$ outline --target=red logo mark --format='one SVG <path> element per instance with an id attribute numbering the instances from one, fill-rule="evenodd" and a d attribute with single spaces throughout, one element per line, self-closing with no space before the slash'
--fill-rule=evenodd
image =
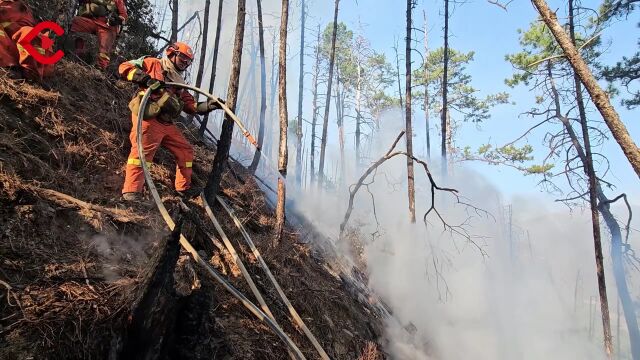
<path id="1" fill-rule="evenodd" d="M 43 64 L 49 65 L 57 62 L 64 56 L 64 52 L 60 50 L 50 56 L 46 56 L 37 51 L 31 42 L 45 30 L 51 30 L 59 36 L 64 35 L 64 29 L 54 22 L 46 21 L 36 25 L 19 43 L 35 60 Z M 42 49 L 52 48 L 53 42 L 48 36 L 41 36 Z"/>

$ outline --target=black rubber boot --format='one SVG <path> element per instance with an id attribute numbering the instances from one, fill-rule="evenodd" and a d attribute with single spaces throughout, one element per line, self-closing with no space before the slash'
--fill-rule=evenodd
<path id="1" fill-rule="evenodd" d="M 196 197 L 199 196 L 202 191 L 202 188 L 197 187 L 193 187 L 186 190 L 181 191 L 177 191 L 177 192 L 182 198 L 187 199 L 191 199 Z"/>

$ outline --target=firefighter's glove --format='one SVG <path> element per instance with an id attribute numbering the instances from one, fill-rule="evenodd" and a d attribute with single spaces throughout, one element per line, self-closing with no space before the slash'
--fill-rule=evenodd
<path id="1" fill-rule="evenodd" d="M 224 103 L 225 102 L 220 99 L 214 100 L 210 99 L 210 100 L 203 102 L 198 103 L 196 109 L 196 111 L 200 114 L 205 114 L 211 112 L 211 111 L 221 109 L 221 107 L 218 102 L 220 102 Z"/>
<path id="2" fill-rule="evenodd" d="M 156 91 L 163 88 L 165 86 L 164 82 L 159 80 L 150 78 L 151 79 L 147 80 L 145 85 L 150 89 L 153 91 Z"/>
<path id="3" fill-rule="evenodd" d="M 164 87 L 164 83 L 156 79 L 151 78 L 151 76 L 141 70 L 135 68 L 134 73 L 130 75 L 129 79 L 133 82 L 141 86 L 149 88 L 153 91 L 155 91 Z"/>
<path id="4" fill-rule="evenodd" d="M 107 19 L 107 24 L 110 26 L 121 26 L 123 25 L 125 21 L 124 17 L 118 15 L 114 13 L 115 14 L 111 14 Z"/>

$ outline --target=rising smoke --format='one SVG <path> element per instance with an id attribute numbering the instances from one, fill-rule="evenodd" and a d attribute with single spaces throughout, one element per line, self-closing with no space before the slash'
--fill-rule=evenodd
<path id="1" fill-rule="evenodd" d="M 601 324 L 595 279 L 595 265 L 589 215 L 579 211 L 569 212 L 566 208 L 549 206 L 549 199 L 518 196 L 507 198 L 479 173 L 458 164 L 446 179 L 438 173 L 439 165 L 435 160 L 430 166 L 439 185 L 456 188 L 469 206 L 459 204 L 451 194 L 441 193 L 436 194 L 436 204 L 445 221 L 452 226 L 463 224 L 459 234 L 446 231 L 438 218 L 430 214 L 426 228 L 420 217 L 430 205 L 428 181 L 421 168 L 416 168 L 418 223 L 412 226 L 408 221 L 406 182 L 406 160 L 399 157 L 384 164 L 375 175 L 375 182 L 368 187 L 373 197 L 364 189 L 359 193 L 350 225 L 356 226 L 365 245 L 365 255 L 370 287 L 392 308 L 393 316 L 387 323 L 386 350 L 396 359 L 603 359 Z M 298 194 L 296 200 L 306 205 L 298 207 L 333 239 L 337 239 L 339 226 L 347 206 L 348 192 L 344 189 L 333 195 L 309 193 Z M 401 127 L 400 122 L 392 121 L 399 113 L 390 113 L 382 124 L 397 124 L 381 129 L 372 152 L 373 160 L 385 153 Z M 610 309 L 615 327 L 615 283 L 609 278 Z M 363 171 L 351 163 L 347 168 L 354 169 L 346 183 L 351 185 Z M 621 347 L 626 350 L 628 341 L 622 324 Z"/>

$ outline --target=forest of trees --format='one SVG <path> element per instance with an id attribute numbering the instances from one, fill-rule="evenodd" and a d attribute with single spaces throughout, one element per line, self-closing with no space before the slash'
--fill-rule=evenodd
<path id="1" fill-rule="evenodd" d="M 406 0 L 405 33 L 386 49 L 375 49 L 359 25 L 342 22 L 340 0 L 332 2 L 332 19 L 321 21 L 308 15 L 309 0 L 292 3 L 282 0 L 280 14 L 267 14 L 280 20 L 278 27 L 265 28 L 262 0 L 256 0 L 257 13 L 247 12 L 246 0 L 238 0 L 230 75 L 225 99 L 232 111 L 248 90 L 251 104 L 258 149 L 249 167 L 254 174 L 262 163 L 277 155 L 277 184 L 276 239 L 280 239 L 286 216 L 286 188 L 350 193 L 349 213 L 353 205 L 353 198 L 369 174 L 389 158 L 400 155 L 407 159 L 408 221 L 416 222 L 416 197 L 414 164 L 427 171 L 432 191 L 455 191 L 444 188 L 446 175 L 461 162 L 476 162 L 508 167 L 541 179 L 540 186 L 571 208 L 584 206 L 590 209 L 604 338 L 606 354 L 614 354 L 609 308 L 612 298 L 620 299 L 631 343 L 632 359 L 640 359 L 640 333 L 637 320 L 638 308 L 628 284 L 629 271 L 640 266 L 629 247 L 629 222 L 612 214 L 611 205 L 629 201 L 623 190 L 612 185 L 607 155 L 593 150 L 601 144 L 615 140 L 634 172 L 640 177 L 640 152 L 616 109 L 640 107 L 640 93 L 637 83 L 640 73 L 640 51 L 635 47 L 613 64 L 602 59 L 608 45 L 601 35 L 617 23 L 637 20 L 638 0 L 606 0 L 594 5 L 571 0 L 554 2 L 554 9 L 543 0 L 531 0 L 540 17 L 520 31 L 520 51 L 504 56 L 514 73 L 504 81 L 509 88 L 527 87 L 535 107 L 522 110 L 532 128 L 505 146 L 484 145 L 476 148 L 458 141 L 459 129 L 489 121 L 496 106 L 517 105 L 507 91 L 479 91 L 469 69 L 476 53 L 454 47 L 450 40 L 452 7 L 465 5 L 441 2 L 443 37 L 431 35 L 435 21 L 414 0 Z M 218 68 L 223 1 L 201 1 L 200 29 L 196 84 L 214 90 Z M 178 0 L 170 1 L 158 28 L 140 28 L 139 22 L 149 18 L 149 1 L 136 0 L 134 19 L 129 31 L 148 31 L 153 39 L 176 39 L 179 31 L 180 7 Z M 213 168 L 206 191 L 209 198 L 217 194 L 233 138 L 234 122 L 227 116 L 223 123 Z M 385 156 L 372 152 L 374 139 L 382 135 L 390 144 L 396 134 L 381 134 L 388 113 L 401 118 L 405 129 Z M 606 294 L 604 257 L 609 247 L 617 294 Z M 259 74 L 252 79 L 256 89 L 246 90 L 240 84 L 244 66 L 259 68 Z M 440 143 L 442 171 L 434 180 L 429 168 Z M 126 37 L 120 42 L 121 52 L 146 51 L 148 45 L 128 42 Z M 287 97 L 287 76 L 297 80 L 297 97 Z M 509 12 L 511 2 L 488 1 L 485 5 Z M 330 163 L 327 149 L 336 143 L 338 158 Z M 299 45 L 287 41 L 289 33 L 299 31 Z M 413 126 L 421 122 L 427 131 L 416 137 Z M 201 120 L 201 136 L 211 124 L 207 118 Z M 544 128 L 544 138 L 532 139 L 532 132 Z M 287 64 L 298 63 L 298 73 L 287 72 Z M 404 150 L 392 152 L 402 137 L 406 146 Z M 266 54 L 265 43 L 271 44 L 272 54 Z M 288 111 L 288 105 L 296 103 L 296 111 Z M 418 147 L 427 149 L 423 155 L 414 150 Z M 171 16 L 171 25 L 164 25 L 166 16 Z M 348 181 L 360 177 L 354 188 Z M 354 164 L 356 176 L 348 176 Z M 300 17 L 289 16 L 295 10 Z M 336 132 L 330 130 L 335 122 Z"/>

